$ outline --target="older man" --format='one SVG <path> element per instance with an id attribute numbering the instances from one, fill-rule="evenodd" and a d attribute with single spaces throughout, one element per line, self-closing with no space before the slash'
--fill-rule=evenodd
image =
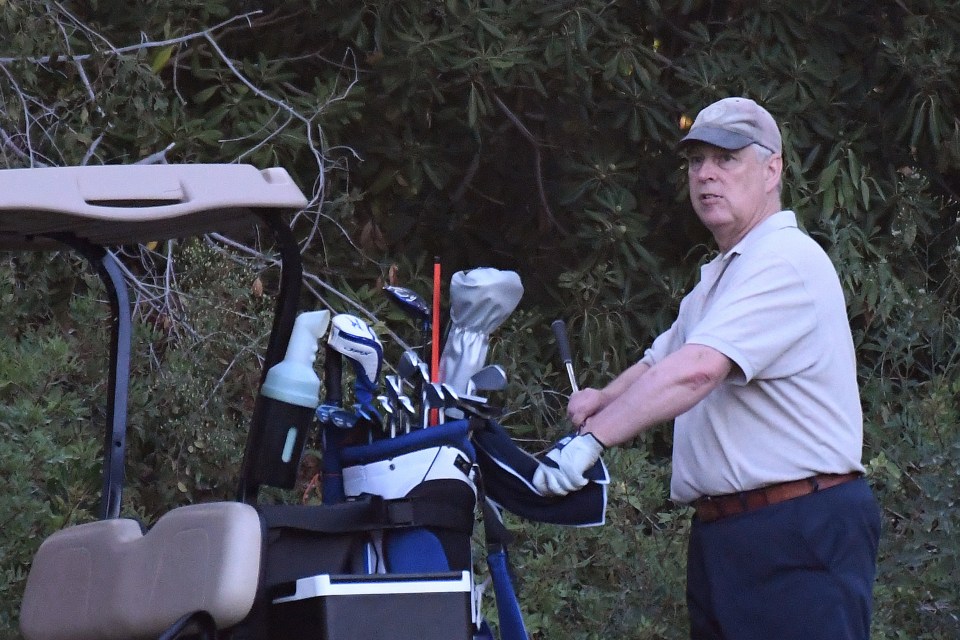
<path id="1" fill-rule="evenodd" d="M 720 253 L 701 269 L 700 283 L 682 300 L 676 322 L 655 340 L 642 359 L 602 389 L 585 389 L 570 397 L 568 412 L 581 434 L 553 454 L 557 467 L 543 467 L 534 479 L 543 494 L 564 494 L 587 483 L 583 476 L 605 447 L 622 444 L 657 424 L 674 419 L 672 499 L 696 507 L 688 553 L 687 592 L 692 638 L 738 640 L 839 640 L 868 638 L 880 521 L 879 508 L 862 474 L 862 416 L 851 333 L 838 274 L 824 251 L 797 227 L 796 215 L 781 207 L 782 143 L 779 129 L 771 114 L 750 99 L 726 98 L 706 107 L 697 117 L 680 146 L 688 164 L 689 192 L 694 211 L 716 240 Z"/>

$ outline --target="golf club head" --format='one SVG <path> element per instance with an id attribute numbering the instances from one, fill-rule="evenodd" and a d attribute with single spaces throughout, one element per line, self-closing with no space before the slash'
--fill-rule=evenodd
<path id="1" fill-rule="evenodd" d="M 405 395 L 401 395 L 398 400 L 399 400 L 399 406 L 403 413 L 412 418 L 412 417 L 416 416 L 416 410 L 412 402 L 409 397 Z"/>
<path id="2" fill-rule="evenodd" d="M 425 392 L 425 396 L 430 404 L 430 408 L 440 408 L 446 399 L 442 387 L 439 383 L 430 383 L 424 387 Z"/>
<path id="3" fill-rule="evenodd" d="M 492 406 L 487 398 L 473 395 L 460 394 L 457 405 L 457 409 L 465 415 L 485 419 L 494 419 L 499 417 L 502 413 L 501 408 Z"/>
<path id="4" fill-rule="evenodd" d="M 393 416 L 395 413 L 394 404 L 392 400 L 389 396 L 385 395 L 379 395 L 377 398 L 377 403 L 382 413 L 387 416 Z"/>
<path id="5" fill-rule="evenodd" d="M 390 375 L 385 376 L 385 385 L 387 393 L 391 400 L 396 404 L 396 399 L 403 394 L 403 383 L 399 375 Z"/>
<path id="6" fill-rule="evenodd" d="M 427 426 L 429 412 L 428 401 L 426 397 L 426 387 L 430 385 L 429 371 L 427 366 L 414 351 L 407 350 L 403 354 L 397 366 L 397 371 L 402 380 L 408 382 L 412 385 L 415 397 L 420 404 L 419 422 L 422 427 Z"/>
<path id="7" fill-rule="evenodd" d="M 441 383 L 440 385 L 443 392 L 445 398 L 445 402 L 451 403 L 451 407 L 459 398 L 459 395 L 452 386 L 444 383 Z"/>
<path id="8" fill-rule="evenodd" d="M 383 417 L 383 423 L 389 432 L 391 438 L 396 437 L 397 421 L 398 417 L 396 414 L 395 403 L 393 399 L 390 395 L 378 395 L 377 401 L 380 411 Z"/>
<path id="9" fill-rule="evenodd" d="M 410 350 L 406 350 L 402 355 L 397 365 L 397 373 L 402 379 L 414 383 L 415 378 L 422 378 L 421 369 L 426 366 L 420 357 L 414 352 Z"/>
<path id="10" fill-rule="evenodd" d="M 469 392 L 483 391 L 494 392 L 501 391 L 506 388 L 507 382 L 507 376 L 503 366 L 496 364 L 492 364 L 484 367 L 479 370 L 472 375 L 469 380 L 468 387 Z"/>
<path id="11" fill-rule="evenodd" d="M 405 433 L 409 433 L 411 426 L 417 418 L 417 414 L 416 409 L 408 396 L 404 395 L 400 395 L 398 399 L 398 404 L 401 423 Z"/>
<path id="12" fill-rule="evenodd" d="M 388 285 L 383 288 L 388 295 L 406 315 L 428 326 L 431 324 L 431 310 L 425 299 L 409 288 Z"/>
<path id="13" fill-rule="evenodd" d="M 458 405 L 458 397 L 456 393 L 449 385 L 433 382 L 425 386 L 425 396 L 427 403 L 428 410 L 436 409 L 438 412 L 438 418 L 440 423 L 445 422 L 445 413 L 447 409 L 456 408 Z"/>

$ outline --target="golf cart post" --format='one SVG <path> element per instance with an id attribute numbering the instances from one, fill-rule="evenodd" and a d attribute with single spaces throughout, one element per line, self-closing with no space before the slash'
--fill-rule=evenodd
<path id="1" fill-rule="evenodd" d="M 307 206 L 307 200 L 283 168 L 260 170 L 244 165 L 126 165 L 0 170 L 0 250 L 76 250 L 90 262 L 107 289 L 112 323 L 100 521 L 69 527 L 50 536 L 37 551 L 28 579 L 21 611 L 21 629 L 27 640 L 173 638 L 185 635 L 224 638 L 425 638 L 468 639 L 476 632 L 471 567 L 404 576 L 364 575 L 358 533 L 431 525 L 454 530 L 469 548 L 474 510 L 464 510 L 469 522 L 446 523 L 447 513 L 429 500 L 393 499 L 366 495 L 331 505 L 257 505 L 260 486 L 292 488 L 307 433 L 279 424 L 264 393 L 258 394 L 239 477 L 236 501 L 191 505 L 169 511 L 145 534 L 136 521 L 119 517 L 123 485 L 132 314 L 121 271 L 109 247 L 216 233 L 248 232 L 255 223 L 272 231 L 282 264 L 281 284 L 261 380 L 261 392 L 269 370 L 282 362 L 297 321 L 302 272 L 299 248 L 285 218 Z M 391 626 L 371 632 L 368 622 L 381 620 L 380 615 L 393 616 Z"/>

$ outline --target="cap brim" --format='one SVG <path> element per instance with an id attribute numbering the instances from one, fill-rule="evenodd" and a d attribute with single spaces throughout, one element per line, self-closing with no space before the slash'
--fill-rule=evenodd
<path id="1" fill-rule="evenodd" d="M 678 143 L 682 146 L 692 142 L 704 142 L 722 148 L 730 150 L 736 150 L 741 149 L 754 143 L 755 141 L 748 137 L 737 133 L 721 129 L 703 126 L 701 126 L 691 131 Z"/>

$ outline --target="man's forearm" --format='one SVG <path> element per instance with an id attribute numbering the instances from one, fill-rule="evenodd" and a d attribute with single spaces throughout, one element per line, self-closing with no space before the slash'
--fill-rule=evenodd
<path id="1" fill-rule="evenodd" d="M 708 347 L 688 344 L 652 367 L 634 365 L 605 389 L 604 394 L 613 386 L 616 391 L 605 406 L 587 420 L 583 430 L 592 433 L 606 446 L 614 446 L 628 441 L 655 425 L 668 421 L 690 409 L 724 380 L 732 367 L 731 361 L 722 354 Z M 626 384 L 622 390 L 616 389 L 615 384 Z"/>
<path id="2" fill-rule="evenodd" d="M 604 408 L 622 395 L 651 368 L 644 362 L 638 362 L 633 365 L 624 371 L 600 391 L 605 398 Z"/>

